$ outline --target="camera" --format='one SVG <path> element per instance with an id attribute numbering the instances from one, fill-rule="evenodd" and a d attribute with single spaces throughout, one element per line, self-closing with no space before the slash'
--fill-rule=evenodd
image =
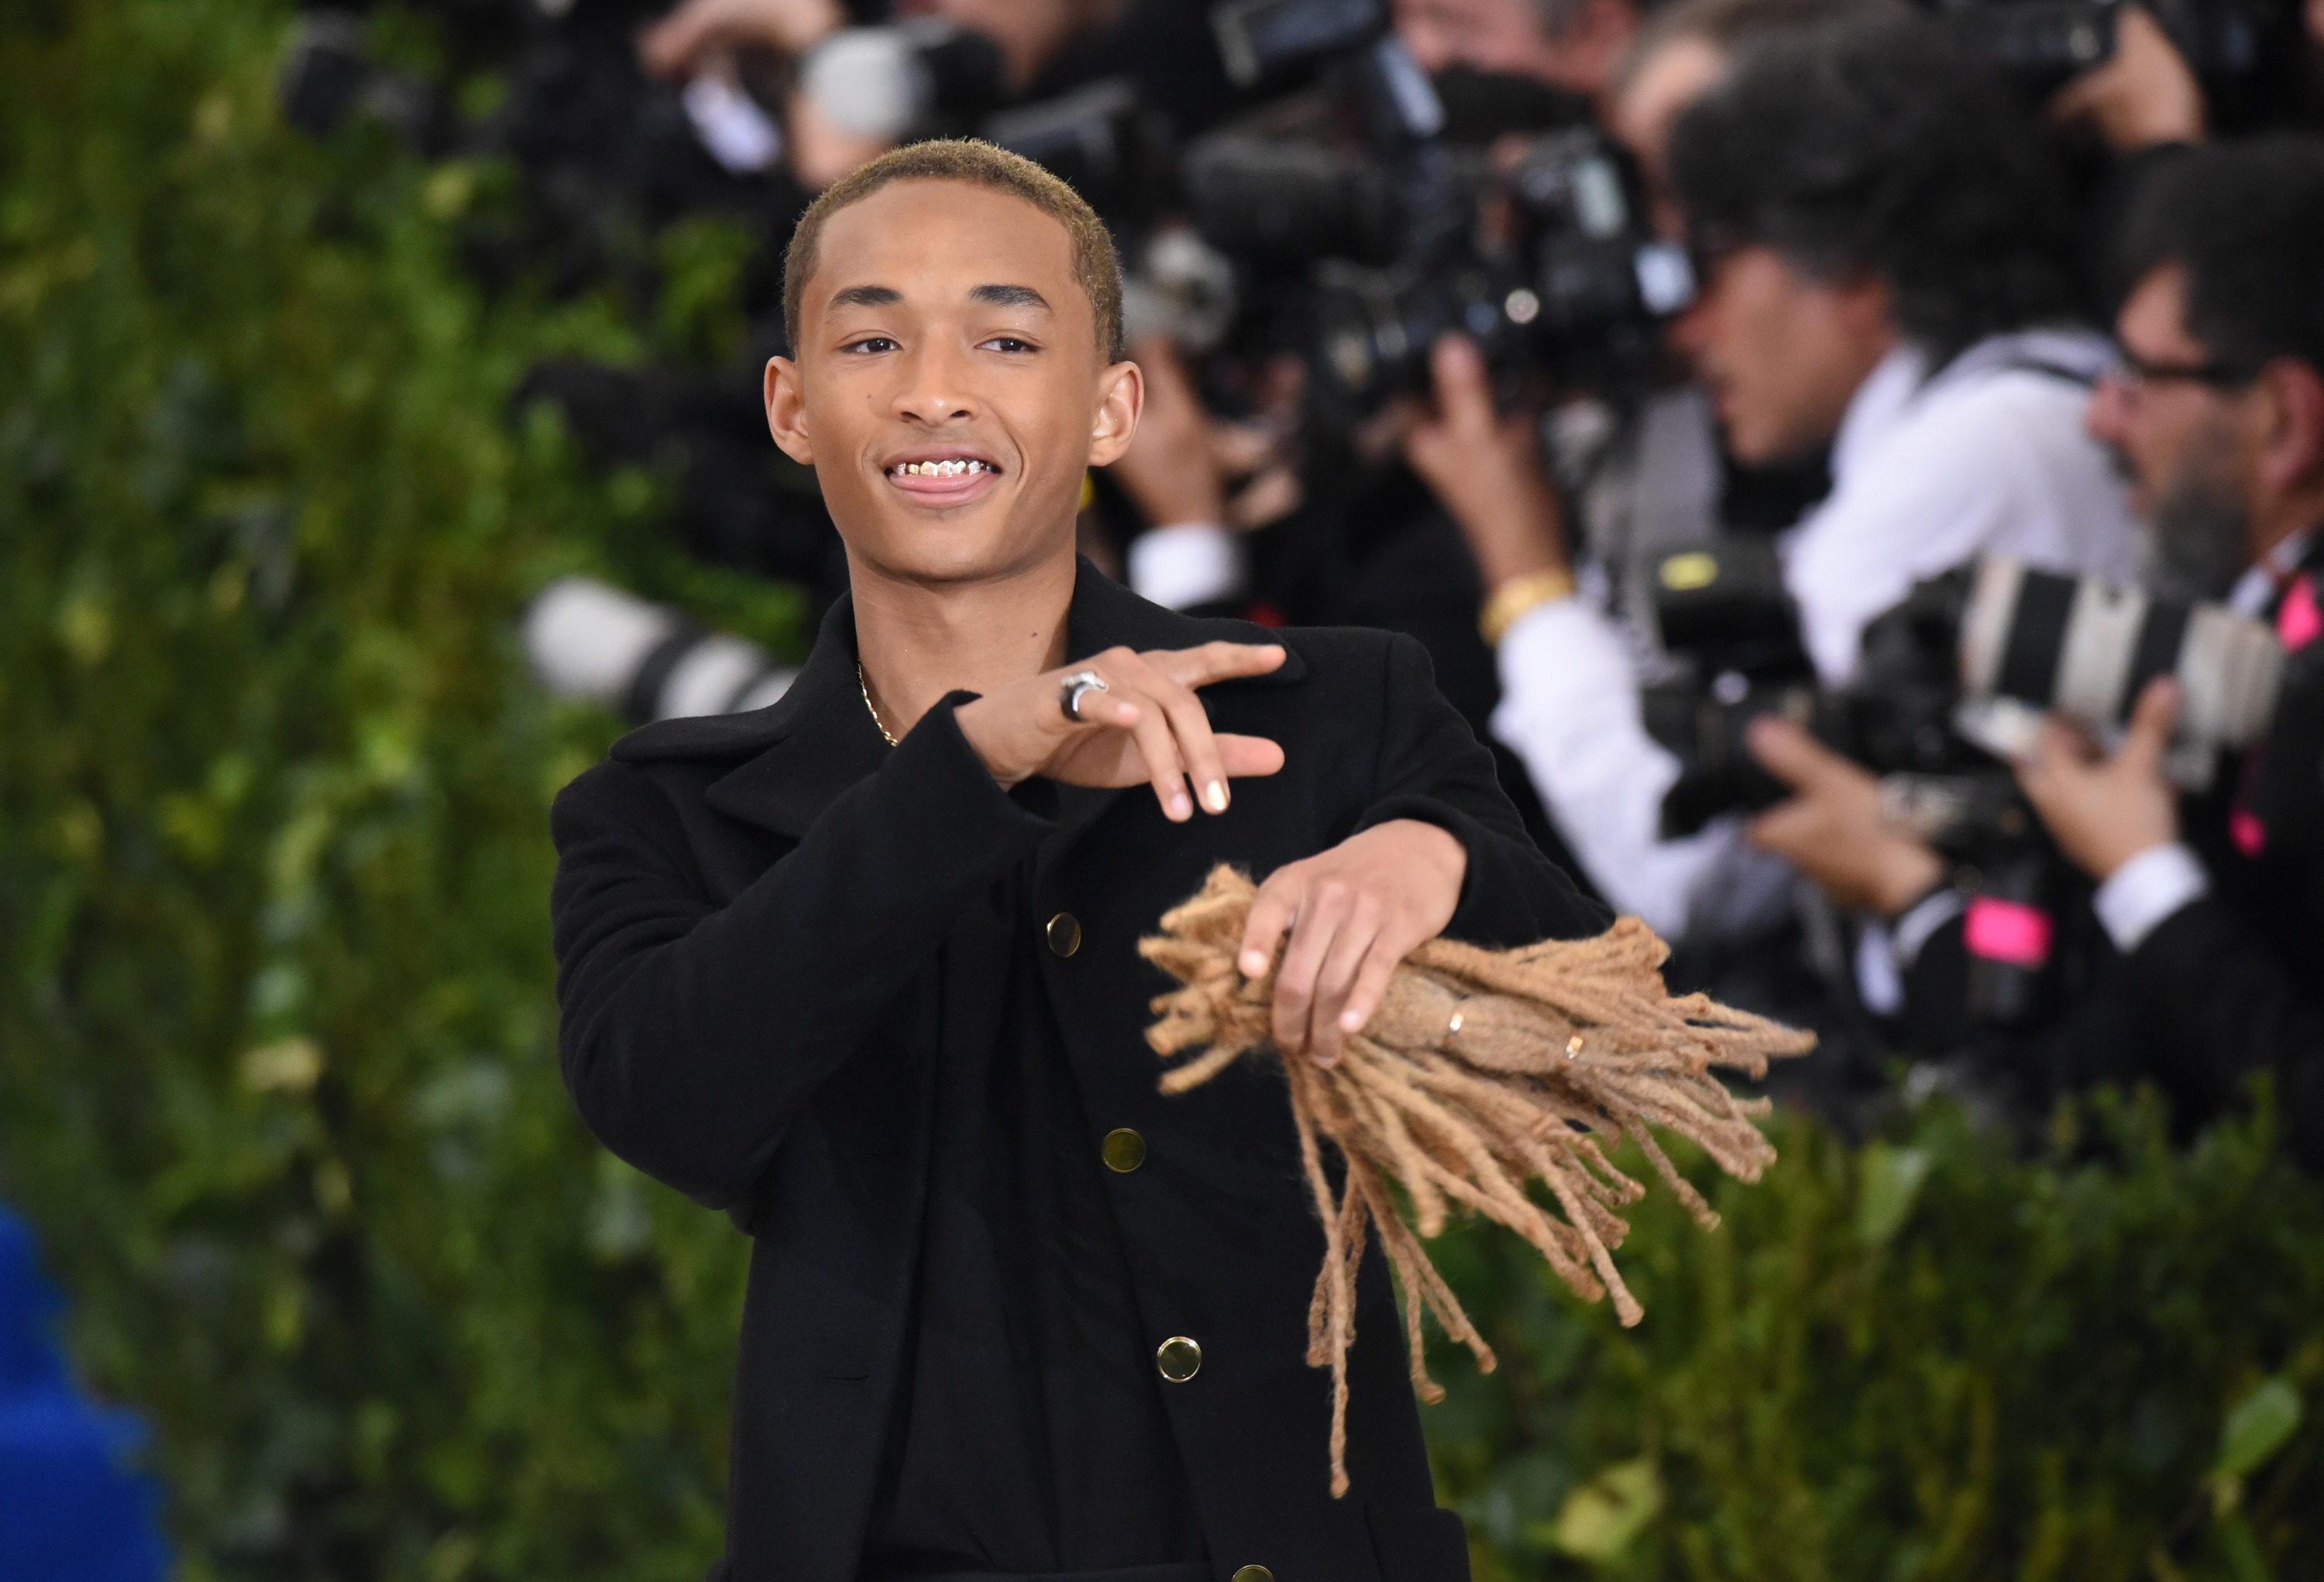
<path id="1" fill-rule="evenodd" d="M 2048 967 L 2063 866 L 2016 787 L 2009 761 L 2053 709 L 2102 733 L 2118 728 L 2150 680 L 2174 676 L 2184 697 L 2170 770 L 2190 790 L 2209 784 L 2221 752 L 2248 749 L 2271 734 L 2283 696 L 2284 652 L 2271 629 L 2217 605 L 2167 598 L 1992 556 L 1925 581 L 1865 628 L 1858 680 L 1844 690 L 1819 687 L 1804 661 L 1774 546 L 1749 540 L 1665 557 L 1656 569 L 1656 608 L 1678 674 L 1644 696 L 1646 727 L 1681 763 L 1661 810 L 1665 837 L 1692 835 L 1721 813 L 1763 810 L 1789 793 L 1750 754 L 1747 732 L 1757 716 L 1778 713 L 1879 775 L 1887 812 L 1954 862 L 1971 891 L 1965 924 L 1970 1015 L 1995 1025 L 2022 1024 L 2043 1014 L 2052 996 Z"/>
<path id="2" fill-rule="evenodd" d="M 890 25 L 840 29 L 817 42 L 799 62 L 798 87 L 837 128 L 862 136 L 894 142 L 965 130 L 1003 97 L 1001 58 L 998 47 L 985 35 L 928 16 Z"/>
<path id="3" fill-rule="evenodd" d="M 1665 832 L 1689 835 L 1720 812 L 1764 809 L 1785 793 L 1743 745 L 1750 718 L 1778 712 L 1813 730 L 1831 745 L 1882 773 L 1937 776 L 2006 763 L 2050 711 L 2063 713 L 2101 734 L 2119 728 L 2149 681 L 2170 675 L 2183 695 L 2171 771 L 2190 791 L 2209 786 L 2220 752 L 2249 749 L 2270 733 L 2282 689 L 2284 651 L 2271 628 L 2216 604 L 2165 597 L 2088 578 L 2044 571 L 1997 554 L 1919 584 L 1904 601 L 1867 625 L 1858 681 L 1840 692 L 1818 687 L 1808 673 L 1774 548 L 1759 540 L 1666 556 L 1656 567 L 1656 606 L 1665 643 L 1678 661 L 1679 678 L 1647 691 L 1648 731 L 1680 757 L 1683 772 L 1664 803 Z"/>
<path id="4" fill-rule="evenodd" d="M 1308 369 L 1310 401 L 1325 427 L 1347 427 L 1400 395 L 1427 389 L 1429 347 L 1453 330 L 1475 338 L 1505 391 L 1538 371 L 1597 388 L 1617 387 L 1660 361 L 1660 323 L 1693 299 L 1693 275 L 1683 251 L 1657 240 L 1646 221 L 1638 177 L 1618 147 L 1587 125 L 1538 135 L 1502 163 L 1444 139 L 1445 114 L 1434 88 L 1388 28 L 1384 9 L 1363 0 L 1232 0 L 1213 13 L 1230 73 L 1245 83 L 1286 78 L 1304 65 L 1319 67 L 1321 97 L 1196 142 L 1179 166 L 1186 208 L 1201 237 L 1263 282 L 1248 295 L 1281 303 L 1272 338 L 1296 346 Z"/>
<path id="5" fill-rule="evenodd" d="M 632 722 L 756 710 L 779 699 L 795 679 L 798 671 L 778 666 L 761 648 L 734 636 L 704 631 L 669 607 L 650 603 L 602 582 L 571 575 L 552 583 L 537 597 L 523 620 L 523 643 L 536 675 L 549 692 L 613 707 Z"/>
<path id="6" fill-rule="evenodd" d="M 2044 97 L 2072 77 L 2110 60 L 2115 51 L 2117 23 L 2125 0 L 1935 0 L 1934 9 L 1948 19 L 1968 42 L 2037 97 Z M 2216 83 L 2234 82 L 2257 74 L 2273 23 L 2266 12 L 2246 0 L 2135 0 L 2155 20 L 2196 75 Z"/>

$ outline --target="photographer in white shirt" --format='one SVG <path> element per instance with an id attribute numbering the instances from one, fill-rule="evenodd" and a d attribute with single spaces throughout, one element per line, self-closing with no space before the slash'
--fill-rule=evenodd
<path id="1" fill-rule="evenodd" d="M 1675 328 L 1741 460 L 1766 463 L 1831 449 L 1833 490 L 1784 540 L 1785 577 L 1809 655 L 1827 684 L 1850 679 L 1862 627 L 1923 578 L 1994 549 L 2052 568 L 2126 576 L 2134 565 L 2134 529 L 2124 484 L 2080 420 L 2108 348 L 2098 336 L 2063 328 L 2074 298 L 2054 191 L 2037 135 L 1985 67 L 1961 55 L 1935 23 L 1887 16 L 1782 34 L 1742 51 L 1729 74 L 1684 114 L 1672 134 L 1669 173 L 1703 273 L 1701 301 Z M 1636 641 L 1576 589 L 1561 504 L 1542 471 L 1533 413 L 1498 413 L 1475 348 L 1451 338 L 1435 349 L 1435 411 L 1406 431 L 1406 454 L 1465 532 L 1489 590 L 1482 618 L 1505 689 L 1493 728 L 1519 754 L 1560 829 L 1606 898 L 1673 938 L 1734 937 L 1783 914 L 1790 870 L 1745 846 L 1739 819 L 1722 819 L 1685 840 L 1658 838 L 1659 806 L 1679 767 L 1642 726 Z"/>

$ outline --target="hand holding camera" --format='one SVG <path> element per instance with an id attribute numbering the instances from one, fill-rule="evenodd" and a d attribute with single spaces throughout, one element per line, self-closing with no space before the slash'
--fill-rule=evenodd
<path id="1" fill-rule="evenodd" d="M 2104 882 L 2134 856 L 2178 839 L 2177 791 L 2163 770 L 2181 696 L 2177 683 L 2167 676 L 2150 682 L 2140 697 L 2121 745 L 2111 757 L 2100 755 L 2089 735 L 2068 719 L 2054 716 L 2047 722 L 2034 751 L 2020 758 L 2016 779 L 2064 856 L 2098 881 Z"/>

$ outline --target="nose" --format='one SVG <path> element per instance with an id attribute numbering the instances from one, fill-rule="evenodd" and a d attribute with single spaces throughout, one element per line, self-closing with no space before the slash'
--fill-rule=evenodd
<path id="1" fill-rule="evenodd" d="M 2120 449 L 2128 435 L 2129 399 L 2127 390 L 2119 379 L 2108 374 L 2100 375 L 2094 386 L 2084 414 L 2085 430 L 2092 438 L 2107 445 Z"/>
<path id="2" fill-rule="evenodd" d="M 940 426 L 975 415 L 977 403 L 972 393 L 971 364 L 963 350 L 940 337 L 927 338 L 898 360 L 899 378 L 891 407 L 897 416 L 927 426 Z"/>

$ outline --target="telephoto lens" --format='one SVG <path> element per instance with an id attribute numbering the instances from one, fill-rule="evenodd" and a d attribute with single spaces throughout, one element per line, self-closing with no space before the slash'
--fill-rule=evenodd
<path id="1" fill-rule="evenodd" d="M 647 602 L 602 582 L 574 575 L 551 583 L 534 601 L 523 622 L 523 643 L 537 677 L 551 693 L 613 707 L 637 724 L 674 717 L 745 712 L 768 706 L 782 697 L 798 672 L 778 666 L 763 649 L 735 636 L 704 631 L 670 608 Z"/>
<path id="2" fill-rule="evenodd" d="M 2013 559 L 1993 555 L 1980 562 L 1960 625 L 1960 652 L 1963 693 L 1971 699 L 2009 698 L 2104 728 L 2123 723 L 2150 681 L 2165 675 L 2175 678 L 2183 694 L 2175 731 L 2180 743 L 2202 751 L 2246 749 L 2266 736 L 2274 712 L 2285 661 L 2275 632 L 2220 605 L 2163 597 L 2098 580 L 2034 569 Z"/>

